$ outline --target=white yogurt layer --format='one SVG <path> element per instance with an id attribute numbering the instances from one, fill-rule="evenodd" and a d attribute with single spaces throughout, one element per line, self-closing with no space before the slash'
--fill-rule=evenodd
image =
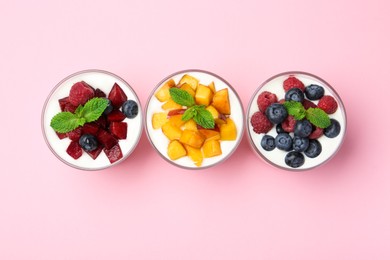
<path id="1" fill-rule="evenodd" d="M 225 81 L 219 77 L 208 72 L 195 70 L 191 70 L 187 71 L 182 71 L 169 76 L 159 83 L 156 88 L 152 91 L 146 108 L 145 119 L 146 132 L 150 141 L 155 148 L 164 159 L 171 163 L 184 168 L 193 169 L 203 169 L 214 165 L 227 159 L 234 151 L 242 139 L 244 122 L 244 116 L 242 104 L 235 90 Z M 221 147 L 222 155 L 209 158 L 204 158 L 202 165 L 200 167 L 196 166 L 192 160 L 187 156 L 178 159 L 173 161 L 168 157 L 167 150 L 169 142 L 168 138 L 163 133 L 161 129 L 153 129 L 152 124 L 152 115 L 155 113 L 164 111 L 161 107 L 163 103 L 158 100 L 154 95 L 159 88 L 170 79 L 173 79 L 177 84 L 184 74 L 188 74 L 198 79 L 201 84 L 207 85 L 214 80 L 216 91 L 226 88 L 228 89 L 231 109 L 231 113 L 230 118 L 235 122 L 237 129 L 237 138 L 233 141 L 220 141 Z"/>
<path id="2" fill-rule="evenodd" d="M 336 154 L 342 143 L 346 132 L 346 116 L 343 104 L 339 96 L 330 85 L 318 77 L 302 72 L 287 72 L 274 76 L 257 89 L 250 102 L 247 113 L 247 122 L 249 138 L 252 146 L 259 155 L 269 163 L 275 166 L 290 170 L 305 170 L 313 168 L 320 165 L 329 160 L 332 156 Z M 325 95 L 329 95 L 334 97 L 338 104 L 338 110 L 329 117 L 335 119 L 340 123 L 341 131 L 337 137 L 333 138 L 329 138 L 324 135 L 317 139 L 322 144 L 322 151 L 320 155 L 315 158 L 310 158 L 303 154 L 305 158 L 304 164 L 300 167 L 295 169 L 288 166 L 285 162 L 286 151 L 282 151 L 277 148 L 271 151 L 267 151 L 262 148 L 260 143 L 262 138 L 265 134 L 258 134 L 254 132 L 250 122 L 252 115 L 259 110 L 257 104 L 257 99 L 260 94 L 265 91 L 268 91 L 275 94 L 279 99 L 277 100 L 284 99 L 285 93 L 283 86 L 283 82 L 290 76 L 294 76 L 302 82 L 306 86 L 312 84 L 316 84 L 325 88 Z M 276 125 L 266 134 L 276 137 Z M 312 101 L 316 105 L 319 101 Z"/>
<path id="3" fill-rule="evenodd" d="M 132 152 L 136 146 L 140 138 L 142 131 L 142 112 L 141 105 L 137 96 L 129 84 L 119 77 L 109 72 L 97 70 L 89 70 L 78 72 L 69 76 L 60 82 L 53 90 L 50 94 L 44 106 L 42 116 L 42 128 L 47 144 L 54 154 L 63 162 L 73 167 L 84 170 L 97 170 L 109 167 L 118 164 L 127 158 Z M 127 139 L 118 141 L 123 154 L 123 158 L 111 164 L 103 150 L 94 161 L 85 151 L 82 156 L 76 160 L 67 154 L 66 150 L 71 141 L 68 137 L 60 140 L 55 132 L 50 126 L 50 122 L 54 115 L 61 112 L 58 100 L 68 96 L 73 83 L 84 81 L 94 88 L 98 88 L 108 95 L 114 83 L 117 83 L 124 91 L 128 99 L 136 101 L 139 107 L 139 113 L 135 118 L 131 119 L 126 118 L 123 122 L 127 122 L 128 126 Z"/>

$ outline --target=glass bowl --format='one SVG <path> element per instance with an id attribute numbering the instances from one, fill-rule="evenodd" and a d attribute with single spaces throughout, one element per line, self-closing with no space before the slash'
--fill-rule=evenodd
<path id="1" fill-rule="evenodd" d="M 342 100 L 332 86 L 322 79 L 310 73 L 295 71 L 291 71 L 278 74 L 268 79 L 260 85 L 251 98 L 247 110 L 246 120 L 247 130 L 247 135 L 251 145 L 256 154 L 260 156 L 266 162 L 278 168 L 293 171 L 300 171 L 312 169 L 321 165 L 330 160 L 338 151 L 343 143 L 346 132 L 347 124 L 346 112 Z M 329 114 L 329 118 L 337 120 L 340 124 L 340 132 L 335 138 L 329 138 L 323 135 L 316 139 L 321 143 L 322 151 L 316 158 L 310 158 L 306 156 L 305 152 L 301 152 L 304 159 L 303 165 L 296 167 L 292 167 L 286 164 L 285 160 L 287 152 L 276 148 L 270 151 L 266 151 L 261 145 L 261 141 L 264 135 L 269 135 L 275 138 L 277 136 L 276 125 L 273 125 L 272 129 L 268 132 L 259 134 L 254 131 L 251 122 L 252 117 L 259 109 L 257 102 L 258 96 L 265 91 L 271 92 L 277 96 L 278 101 L 285 98 L 285 91 L 283 87 L 283 82 L 290 77 L 294 77 L 301 81 L 305 87 L 314 84 L 322 86 L 325 91 L 324 95 L 330 95 L 335 99 L 338 105 L 338 108 L 335 113 Z M 316 105 L 318 104 L 318 100 L 310 100 Z M 288 134 L 293 137 L 293 132 Z M 307 99 L 306 94 L 304 95 L 305 99 Z"/>
<path id="2" fill-rule="evenodd" d="M 112 73 L 106 71 L 93 69 L 81 71 L 68 76 L 59 82 L 50 93 L 43 107 L 41 125 L 44 138 L 49 148 L 57 158 L 69 166 L 82 170 L 101 170 L 118 164 L 122 162 L 132 153 L 139 141 L 142 131 L 142 111 L 140 102 L 135 92 L 127 82 L 118 76 Z M 103 149 L 95 159 L 83 150 L 81 156 L 76 160 L 67 153 L 67 149 L 72 141 L 66 135 L 62 140 L 50 125 L 51 120 L 55 115 L 61 111 L 59 100 L 69 96 L 70 89 L 75 83 L 83 81 L 95 89 L 99 89 L 104 92 L 107 96 L 116 82 L 126 95 L 128 100 L 134 100 L 138 106 L 138 115 L 130 119 L 126 117 L 123 121 L 127 123 L 127 135 L 126 139 L 119 139 L 118 144 L 120 148 L 120 153 L 117 146 L 115 149 Z M 106 154 L 111 152 L 111 162 Z M 108 121 L 106 129 L 108 131 L 110 122 Z M 121 151 L 122 157 L 120 155 Z"/>
<path id="3" fill-rule="evenodd" d="M 163 79 L 153 90 L 150 95 L 145 110 L 145 126 L 147 135 L 150 142 L 163 159 L 176 166 L 187 169 L 203 169 L 217 165 L 227 159 L 235 150 L 239 144 L 243 135 L 244 117 L 243 106 L 237 93 L 229 83 L 217 75 L 207 71 L 201 70 L 183 70 L 172 74 Z M 225 93 L 227 88 L 228 100 L 230 103 L 230 115 L 225 117 L 221 114 L 222 121 L 215 119 L 216 124 L 216 132 L 221 131 L 219 136 L 219 133 L 214 136 L 218 142 L 212 142 L 220 146 L 221 154 L 210 157 L 209 149 L 204 147 L 210 147 L 211 142 L 207 142 L 214 138 L 207 134 L 207 138 L 200 147 L 196 145 L 194 150 L 191 145 L 182 143 L 181 137 L 183 132 L 195 131 L 198 137 L 198 132 L 207 133 L 198 125 L 191 124 L 192 122 L 182 125 L 177 125 L 182 132 L 177 136 L 172 139 L 179 139 L 180 144 L 184 147 L 186 155 L 178 159 L 172 159 L 168 153 L 168 146 L 172 141 L 163 133 L 164 126 L 158 125 L 152 123 L 153 117 L 158 113 L 162 114 L 162 119 L 164 124 L 168 124 L 172 123 L 171 116 L 168 115 L 169 111 L 187 108 L 181 106 L 169 109 L 163 108 L 166 101 L 160 101 L 155 94 L 165 86 L 172 84 L 170 87 L 177 86 L 180 84 L 180 88 L 184 89 L 189 86 L 184 87 L 183 82 L 191 84 L 191 78 L 195 78 L 199 81 L 193 84 L 194 88 L 198 89 L 203 88 L 209 94 L 209 89 L 213 90 L 212 81 L 216 92 L 220 91 Z M 234 140 L 227 140 L 227 132 L 231 133 L 234 131 L 227 131 L 227 121 L 237 131 Z M 190 80 L 181 80 L 185 75 L 189 76 Z M 208 102 L 205 102 L 205 108 L 209 108 Z M 216 93 L 212 91 L 212 97 L 215 97 Z M 199 93 L 190 91 L 192 94 Z M 226 123 L 225 127 L 220 125 Z M 184 150 L 179 146 L 180 150 Z M 198 100 L 195 95 L 195 100 Z M 168 118 L 165 121 L 164 117 Z M 195 87 L 202 85 L 202 87 Z"/>

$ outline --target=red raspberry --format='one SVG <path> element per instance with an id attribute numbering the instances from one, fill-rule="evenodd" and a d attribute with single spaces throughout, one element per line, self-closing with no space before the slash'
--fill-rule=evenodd
<path id="1" fill-rule="evenodd" d="M 304 92 L 305 88 L 304 84 L 299 80 L 293 76 L 291 76 L 283 82 L 283 87 L 285 91 L 286 92 L 292 88 L 298 88 Z"/>
<path id="2" fill-rule="evenodd" d="M 285 99 L 280 99 L 278 102 L 278 103 L 283 104 L 285 103 Z"/>
<path id="3" fill-rule="evenodd" d="M 313 129 L 314 129 L 310 135 L 307 137 L 310 139 L 317 139 L 323 135 L 323 129 L 315 126 L 313 124 Z"/>
<path id="4" fill-rule="evenodd" d="M 287 115 L 289 116 L 283 121 L 281 125 L 284 131 L 289 132 L 293 132 L 295 127 L 296 122 L 295 118 L 291 115 Z"/>
<path id="5" fill-rule="evenodd" d="M 271 104 L 277 102 L 277 96 L 271 92 L 265 91 L 259 95 L 257 99 L 257 103 L 258 107 L 261 112 L 265 112 L 266 108 Z"/>
<path id="6" fill-rule="evenodd" d="M 311 101 L 307 99 L 304 99 L 302 103 L 305 109 L 307 110 L 309 108 L 316 108 L 317 106 L 316 104 Z"/>
<path id="7" fill-rule="evenodd" d="M 320 99 L 318 103 L 318 107 L 325 111 L 327 114 L 331 114 L 335 113 L 338 107 L 338 105 L 336 101 L 332 96 L 326 95 Z"/>
<path id="8" fill-rule="evenodd" d="M 258 111 L 254 113 L 251 118 L 251 124 L 253 128 L 253 131 L 259 134 L 262 133 L 266 133 L 272 129 L 273 125 L 268 119 L 265 115 L 265 114 L 259 111 Z"/>

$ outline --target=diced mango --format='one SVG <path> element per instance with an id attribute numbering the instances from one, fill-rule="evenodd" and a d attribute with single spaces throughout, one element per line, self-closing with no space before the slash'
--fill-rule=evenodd
<path id="1" fill-rule="evenodd" d="M 202 105 L 208 106 L 210 104 L 213 97 L 213 94 L 211 90 L 207 86 L 200 84 L 199 84 L 195 94 L 195 100 L 197 104 Z"/>
<path id="2" fill-rule="evenodd" d="M 229 118 L 226 119 L 226 124 L 222 124 L 219 126 L 220 128 L 221 141 L 222 140 L 226 141 L 231 140 L 236 140 L 237 136 L 237 129 L 235 124 L 233 120 Z"/>
<path id="3" fill-rule="evenodd" d="M 206 129 L 199 129 L 198 131 L 203 135 L 205 136 L 205 141 L 212 140 L 219 140 L 221 137 L 219 132 L 214 130 Z"/>
<path id="4" fill-rule="evenodd" d="M 165 136 L 166 135 L 169 140 L 179 140 L 182 134 L 182 130 L 178 127 L 173 125 L 168 121 L 161 127 L 163 132 Z"/>
<path id="5" fill-rule="evenodd" d="M 167 118 L 167 113 L 163 112 L 157 112 L 159 113 L 154 113 L 152 116 L 152 125 L 153 129 L 158 129 L 169 120 Z"/>
<path id="6" fill-rule="evenodd" d="M 226 88 L 224 89 L 222 89 L 216 92 L 213 97 L 212 104 L 221 114 L 225 114 L 230 115 L 231 111 L 230 110 L 230 105 L 228 89 Z"/>
<path id="7" fill-rule="evenodd" d="M 167 152 L 170 159 L 172 160 L 176 160 L 187 155 L 187 151 L 186 150 L 180 142 L 176 140 L 174 140 L 169 143 Z"/>
<path id="8" fill-rule="evenodd" d="M 190 85 L 194 91 L 195 90 L 196 90 L 198 86 L 199 80 L 196 78 L 187 74 L 186 74 L 184 75 L 183 75 L 179 82 L 179 85 L 186 83 Z"/>
<path id="9" fill-rule="evenodd" d="M 197 148 L 195 148 L 191 146 L 184 144 L 184 146 L 187 152 L 187 154 L 194 163 L 198 167 L 202 165 L 203 159 L 203 155 L 201 149 Z"/>
<path id="10" fill-rule="evenodd" d="M 170 88 L 175 86 L 175 83 L 173 79 L 169 79 L 162 87 L 160 87 L 155 94 L 155 96 L 160 102 L 164 102 L 170 99 L 170 95 L 169 90 Z"/>
<path id="11" fill-rule="evenodd" d="M 197 131 L 195 130 L 197 130 L 197 126 L 196 122 L 192 119 L 191 119 L 187 121 L 186 121 L 184 125 L 184 129 L 191 130 Z"/>
<path id="12" fill-rule="evenodd" d="M 213 81 L 207 86 L 212 90 L 213 93 L 216 93 L 215 85 Z"/>
<path id="13" fill-rule="evenodd" d="M 173 101 L 170 97 L 162 106 L 162 109 L 167 110 L 177 109 L 181 109 L 182 107 L 182 106 Z"/>
<path id="14" fill-rule="evenodd" d="M 220 146 L 220 142 L 217 140 L 208 140 L 210 141 L 206 141 L 203 145 L 202 150 L 205 158 L 208 158 L 220 155 L 222 154 L 222 151 Z"/>
<path id="15" fill-rule="evenodd" d="M 174 116 L 170 116 L 168 120 L 171 124 L 180 128 L 181 126 L 185 124 L 185 121 L 182 120 L 182 115 L 172 115 Z"/>
<path id="16" fill-rule="evenodd" d="M 191 130 L 185 129 L 182 133 L 180 139 L 179 139 L 181 143 L 189 145 L 195 148 L 201 148 L 205 140 L 205 137 L 198 131 Z"/>
<path id="17" fill-rule="evenodd" d="M 180 84 L 180 89 L 185 90 L 187 92 L 193 97 L 195 96 L 195 91 L 189 84 L 185 83 L 181 85 Z"/>

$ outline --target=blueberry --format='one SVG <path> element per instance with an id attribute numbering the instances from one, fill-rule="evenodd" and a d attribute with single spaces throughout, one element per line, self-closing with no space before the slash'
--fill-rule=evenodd
<path id="1" fill-rule="evenodd" d="M 308 148 L 309 144 L 309 139 L 306 137 L 304 137 L 294 136 L 293 141 L 293 146 L 292 144 L 293 150 L 295 150 L 297 152 L 303 152 Z"/>
<path id="2" fill-rule="evenodd" d="M 308 147 L 304 152 L 306 156 L 310 158 L 314 158 L 318 156 L 322 151 L 322 147 L 321 143 L 317 140 L 316 139 L 312 139 L 309 141 L 309 145 Z"/>
<path id="3" fill-rule="evenodd" d="M 301 89 L 297 88 L 291 88 L 291 89 L 287 91 L 285 95 L 285 99 L 286 101 L 290 101 L 303 102 L 304 98 L 304 94 Z"/>
<path id="4" fill-rule="evenodd" d="M 341 131 L 341 127 L 339 122 L 338 121 L 334 119 L 330 119 L 331 121 L 331 125 L 328 127 L 324 129 L 324 135 L 328 137 L 329 138 L 333 138 L 339 135 L 340 131 Z"/>
<path id="5" fill-rule="evenodd" d="M 134 101 L 132 100 L 128 100 L 124 102 L 122 106 L 122 111 L 126 116 L 128 118 L 133 118 L 137 116 L 138 114 L 138 104 Z"/>
<path id="6" fill-rule="evenodd" d="M 317 100 L 321 99 L 324 95 L 324 88 L 321 86 L 313 84 L 311 84 L 305 88 L 305 93 L 306 97 L 310 100 Z"/>
<path id="7" fill-rule="evenodd" d="M 272 104 L 268 106 L 265 113 L 270 122 L 271 122 L 274 124 L 278 124 L 284 121 L 285 119 L 288 115 L 287 111 L 283 105 L 279 103 L 272 103 Z"/>
<path id="8" fill-rule="evenodd" d="M 264 150 L 268 151 L 272 151 L 275 147 L 275 138 L 269 135 L 264 135 L 261 141 L 261 145 Z"/>
<path id="9" fill-rule="evenodd" d="M 295 125 L 294 131 L 294 135 L 301 137 L 308 137 L 311 133 L 313 128 L 311 124 L 308 120 L 304 119 L 304 120 L 297 121 Z"/>
<path id="10" fill-rule="evenodd" d="M 286 133 L 286 132 L 283 128 L 281 124 L 277 124 L 276 127 L 276 131 L 278 134 L 281 133 Z"/>
<path id="11" fill-rule="evenodd" d="M 86 151 L 91 151 L 95 150 L 98 146 L 98 142 L 96 137 L 90 134 L 85 134 L 80 137 L 79 142 L 80 146 Z"/>
<path id="12" fill-rule="evenodd" d="M 108 99 L 108 104 L 106 108 L 103 113 L 105 115 L 107 115 L 111 113 L 113 109 L 113 107 L 112 103 L 108 98 L 107 101 Z"/>
<path id="13" fill-rule="evenodd" d="M 275 139 L 276 147 L 281 150 L 288 151 L 290 151 L 292 148 L 292 137 L 287 133 L 281 133 L 277 135 Z"/>
<path id="14" fill-rule="evenodd" d="M 303 154 L 299 152 L 293 151 L 292 151 L 288 153 L 287 154 L 285 157 L 285 163 L 289 166 L 293 168 L 297 168 L 303 165 L 305 160 Z"/>

